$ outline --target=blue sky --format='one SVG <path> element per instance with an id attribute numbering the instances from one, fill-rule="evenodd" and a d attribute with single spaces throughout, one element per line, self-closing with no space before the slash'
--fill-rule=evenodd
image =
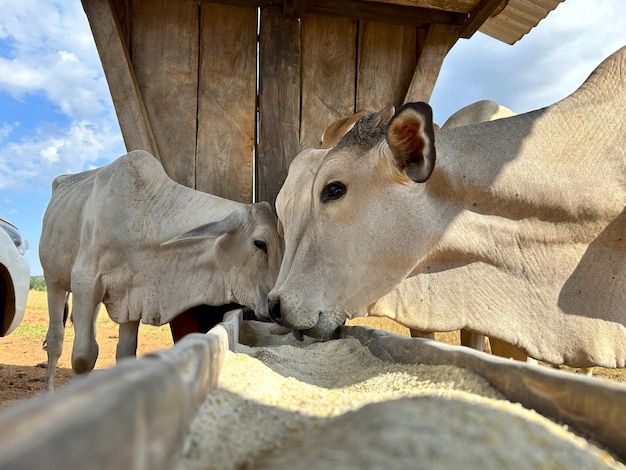
<path id="1" fill-rule="evenodd" d="M 42 275 L 37 251 L 42 217 L 50 195 L 50 182 L 58 174 L 73 173 L 106 164 L 125 152 L 107 85 L 88 24 L 79 0 L 0 0 L 0 102 L 0 213 L 19 227 L 31 246 L 27 253 L 32 275 Z M 441 124 L 456 110 L 479 99 L 492 99 L 519 113 L 547 106 L 567 96 L 579 86 L 603 59 L 626 43 L 626 3 L 622 0 L 567 0 L 513 47 L 478 33 L 469 40 L 460 40 L 446 58 L 431 100 L 437 122 Z"/>

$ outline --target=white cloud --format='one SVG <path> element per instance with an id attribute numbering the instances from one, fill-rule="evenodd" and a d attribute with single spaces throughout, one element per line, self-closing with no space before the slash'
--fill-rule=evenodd
<path id="1" fill-rule="evenodd" d="M 38 90 L 45 84 L 45 75 L 39 70 L 31 67 L 18 60 L 7 60 L 0 57 L 0 89 L 5 90 L 13 96 L 17 98 L 22 97 L 24 93 Z"/>
<path id="2" fill-rule="evenodd" d="M 18 122 L 13 122 L 15 123 L 5 123 L 1 125 L 0 126 L 0 142 L 1 142 L 9 137 L 11 133 L 19 124 Z"/>
<path id="3" fill-rule="evenodd" d="M 79 0 L 19 0 L 0 0 L 0 36 L 2 55 L 0 59 L 0 94 L 5 93 L 17 100 L 47 100 L 66 118 L 36 116 L 22 127 L 34 129 L 28 133 L 21 132 L 19 140 L 10 140 L 11 134 L 17 123 L 2 123 L 12 118 L 0 113 L 0 190 L 28 191 L 34 188 L 48 187 L 53 177 L 59 174 L 81 171 L 90 166 L 109 161 L 124 152 L 121 136 L 106 82 L 87 20 Z"/>
<path id="4" fill-rule="evenodd" d="M 0 147 L 0 190 L 23 191 L 34 188 L 48 188 L 53 178 L 60 174 L 79 172 L 89 167 L 104 156 L 112 156 L 110 159 L 125 152 L 119 137 L 119 128 L 94 123 L 86 121 L 73 122 L 69 127 L 54 133 L 40 133 L 18 142 L 12 142 Z"/>
<path id="5" fill-rule="evenodd" d="M 109 106 L 110 96 L 88 23 L 79 0 L 67 1 L 23 0 L 19 2 L 0 0 L 0 10 L 3 14 L 0 18 L 0 40 L 5 40 L 9 51 L 8 57 L 0 58 L 0 90 L 18 99 L 27 94 L 43 93 L 49 101 L 60 108 L 63 113 L 72 118 L 79 119 L 89 116 L 93 118 Z"/>

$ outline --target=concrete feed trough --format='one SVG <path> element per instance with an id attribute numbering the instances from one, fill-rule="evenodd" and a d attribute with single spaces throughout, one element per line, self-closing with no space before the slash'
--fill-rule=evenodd
<path id="1" fill-rule="evenodd" d="M 0 468 L 144 468 L 148 469 L 304 468 L 336 466 L 343 468 L 378 468 L 383 464 L 396 468 L 453 468 L 461 464 L 475 468 L 525 468 L 541 465 L 584 468 L 625 468 L 618 459 L 625 459 L 626 386 L 499 358 L 429 340 L 403 337 L 364 327 L 342 327 L 340 339 L 323 343 L 297 342 L 290 336 L 269 336 L 269 324 L 241 321 L 241 311 L 235 311 L 206 335 L 190 335 L 171 349 L 128 361 L 74 382 L 53 395 L 28 401 L 4 411 L 0 418 Z"/>

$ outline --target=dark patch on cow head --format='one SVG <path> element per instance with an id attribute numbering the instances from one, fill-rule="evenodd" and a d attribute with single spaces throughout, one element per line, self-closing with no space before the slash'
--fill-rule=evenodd
<path id="1" fill-rule="evenodd" d="M 368 151 L 385 139 L 387 126 L 395 111 L 393 105 L 379 111 L 367 114 L 359 119 L 354 126 L 335 146 L 331 151 L 350 149 L 356 149 L 360 154 Z"/>

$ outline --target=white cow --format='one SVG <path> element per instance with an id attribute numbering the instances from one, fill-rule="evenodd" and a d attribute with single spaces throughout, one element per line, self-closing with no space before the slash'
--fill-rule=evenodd
<path id="1" fill-rule="evenodd" d="M 270 295 L 270 318 L 300 334 L 327 339 L 351 315 L 366 315 L 368 307 L 412 277 L 418 287 L 386 301 L 408 303 L 436 332 L 465 328 L 514 344 L 536 359 L 579 367 L 593 366 L 618 367 L 626 366 L 626 213 L 626 47 L 608 58 L 572 96 L 546 108 L 500 120 L 439 131 L 435 145 L 431 108 L 423 103 L 408 104 L 395 113 L 392 108 L 365 116 L 332 150 L 305 150 L 294 161 L 275 205 L 285 234 L 285 254 L 277 282 Z M 399 316 L 395 320 L 410 325 L 412 319 Z"/>
<path id="2" fill-rule="evenodd" d="M 99 352 L 95 337 L 95 323 L 99 304 L 104 303 L 110 318 L 121 326 L 116 358 L 136 355 L 138 322 L 156 325 L 167 324 L 179 313 L 200 304 L 219 305 L 234 302 L 253 309 L 260 318 L 267 318 L 267 295 L 276 280 L 283 252 L 283 243 L 276 230 L 276 218 L 269 203 L 244 204 L 224 199 L 177 184 L 167 176 L 159 162 L 146 151 L 134 151 L 101 168 L 55 179 L 51 199 L 44 216 L 39 252 L 47 287 L 50 321 L 46 339 L 48 356 L 47 389 L 54 389 L 54 373 L 62 348 L 64 334 L 63 313 L 66 291 L 73 293 L 72 317 L 76 333 L 72 353 L 72 368 L 78 374 L 93 370 Z"/>
<path id="3" fill-rule="evenodd" d="M 492 100 L 480 100 L 464 107 L 460 109 L 450 116 L 440 129 L 447 129 L 491 121 L 516 115 L 512 110 Z"/>
<path id="4" fill-rule="evenodd" d="M 442 128 L 450 128 L 479 123 L 516 115 L 513 111 L 491 100 L 481 100 L 466 106 L 457 111 L 447 120 Z M 331 148 L 337 144 L 345 134 L 351 130 L 359 119 L 369 112 L 361 110 L 350 116 L 338 119 L 329 125 L 325 130 L 322 135 L 320 148 L 325 149 Z M 411 318 L 410 331 L 412 337 L 425 337 L 434 338 L 434 332 L 425 329 L 420 324 L 419 316 L 415 305 L 411 306 L 404 305 L 412 312 L 409 316 L 407 311 L 403 316 Z M 492 338 L 490 344 L 492 351 L 502 356 L 511 357 L 522 360 L 527 360 L 526 355 L 512 346 Z M 461 344 L 481 351 L 485 350 L 485 336 L 462 328 L 460 336 Z M 368 306 L 368 315 L 378 316 L 397 317 L 397 311 L 384 311 L 389 304 L 388 300 Z M 399 306 L 397 302 L 392 302 L 395 309 Z M 411 278 L 402 282 L 411 284 Z M 398 292 L 393 292 L 387 295 L 395 296 Z M 316 165 L 321 164 L 321 159 Z M 412 287 L 406 286 L 407 290 Z"/>

